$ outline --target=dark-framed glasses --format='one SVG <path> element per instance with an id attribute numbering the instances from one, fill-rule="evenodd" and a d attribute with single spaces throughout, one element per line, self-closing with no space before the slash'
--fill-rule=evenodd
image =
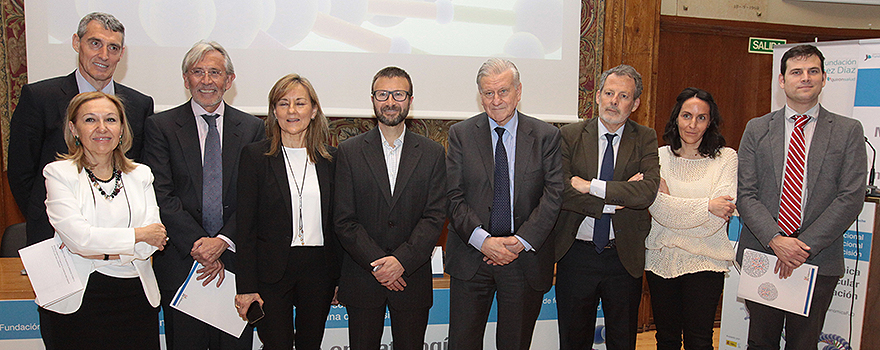
<path id="1" fill-rule="evenodd" d="M 396 90 L 392 91 L 384 90 L 376 90 L 372 92 L 372 97 L 378 101 L 386 101 L 389 97 L 393 98 L 396 102 L 404 102 L 410 95 L 409 91 L 401 90 Z"/>

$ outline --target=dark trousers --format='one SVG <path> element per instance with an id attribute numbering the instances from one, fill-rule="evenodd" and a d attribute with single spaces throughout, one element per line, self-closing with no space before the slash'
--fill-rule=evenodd
<path id="1" fill-rule="evenodd" d="M 679 350 L 682 346 L 682 334 L 684 339 L 684 349 L 689 350 L 713 350 L 713 332 L 715 316 L 719 300 L 723 290 L 724 276 L 723 272 L 705 271 L 692 273 L 668 279 L 663 278 L 647 270 L 646 276 L 650 289 L 653 317 L 656 327 L 657 350 Z"/>
<path id="2" fill-rule="evenodd" d="M 63 315 L 43 308 L 38 309 L 41 327 L 41 335 L 48 350 L 69 349 L 73 350 L 88 349 L 130 349 L 159 350 L 159 333 L 158 310 L 149 304 L 139 278 L 117 278 L 104 275 L 95 271 L 90 275 L 80 308 L 75 313 Z"/>
<path id="3" fill-rule="evenodd" d="M 453 277 L 450 282 L 450 304 L 449 349 L 482 349 L 486 325 L 493 299 L 497 299 L 496 349 L 530 349 L 535 323 L 540 312 L 544 292 L 532 289 L 524 275 L 534 271 L 524 271 L 518 259 L 510 264 L 502 266 L 481 265 L 473 278 L 469 280 L 458 279 Z"/>
<path id="4" fill-rule="evenodd" d="M 253 346 L 253 326 L 247 325 L 239 339 L 195 318 L 170 307 L 171 300 L 177 290 L 160 290 L 164 321 L 166 350 L 251 350 Z M 216 280 L 211 283 L 216 286 Z M 231 283 L 227 279 L 224 283 Z"/>
<path id="5" fill-rule="evenodd" d="M 259 337 L 264 345 L 263 350 L 281 349 L 290 350 L 295 346 L 297 350 L 319 350 L 323 339 L 326 319 L 330 309 L 336 283 L 330 276 L 330 272 L 325 263 L 325 247 L 291 247 L 285 272 L 280 281 L 272 284 L 259 283 L 257 289 L 264 302 L 263 308 L 265 315 L 256 325 Z M 296 313 L 294 321 L 294 306 Z"/>
<path id="6" fill-rule="evenodd" d="M 556 290 L 560 344 L 560 350 L 592 349 L 594 339 L 597 310 L 601 298 L 604 315 L 607 350 L 626 349 L 631 350 L 635 347 L 642 282 L 642 277 L 635 278 L 630 275 L 620 262 L 616 248 L 605 249 L 601 254 L 596 252 L 594 245 L 590 242 L 575 240 L 568 252 L 557 264 Z"/>
<path id="7" fill-rule="evenodd" d="M 349 318 L 349 344 L 351 350 L 373 350 L 380 349 L 382 336 L 384 329 L 384 324 L 386 305 L 375 308 L 361 308 L 346 306 Z M 424 308 L 409 310 L 399 310 L 388 304 L 390 314 L 393 343 L 393 350 L 421 350 L 424 346 L 424 340 L 430 308 Z"/>
<path id="8" fill-rule="evenodd" d="M 808 318 L 757 303 L 746 300 L 746 305 L 750 317 L 748 341 L 748 350 L 779 349 L 780 337 L 784 326 L 785 329 L 786 350 L 806 350 L 818 348 L 818 339 L 824 324 L 826 313 L 830 305 L 839 277 L 819 275 L 816 280 L 813 298 Z"/>

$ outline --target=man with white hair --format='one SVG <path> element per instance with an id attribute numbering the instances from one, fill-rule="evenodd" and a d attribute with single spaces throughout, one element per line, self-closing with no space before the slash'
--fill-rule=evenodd
<path id="1" fill-rule="evenodd" d="M 543 296 L 551 287 L 553 275 L 553 241 L 550 236 L 560 205 L 562 188 L 561 155 L 559 151 L 560 132 L 557 128 L 547 123 L 521 113 L 516 109 L 523 90 L 516 66 L 508 60 L 492 58 L 483 64 L 476 77 L 484 112 L 452 126 L 449 131 L 449 146 L 447 154 L 447 180 L 450 205 L 448 215 L 450 222 L 447 240 L 447 271 L 451 275 L 449 349 L 482 349 L 486 323 L 493 300 L 497 298 L 498 314 L 496 345 L 498 349 L 529 349 L 536 320 L 541 308 Z"/>
<path id="2" fill-rule="evenodd" d="M 232 62 L 226 50 L 219 43 L 199 41 L 187 53 L 182 64 L 184 85 L 192 94 L 191 100 L 179 106 L 151 117 L 145 128 L 144 162 L 151 167 L 155 178 L 154 185 L 162 221 L 166 226 L 169 240 L 165 250 L 154 256 L 154 267 L 161 292 L 167 349 L 252 349 L 253 328 L 247 327 L 239 339 L 177 310 L 169 307 L 175 292 L 188 277 L 195 261 L 204 266 L 196 271 L 206 286 L 216 278 L 216 287 L 220 286 L 224 278 L 224 268 L 234 266 L 238 163 L 241 150 L 248 144 L 265 138 L 264 124 L 260 119 L 227 105 L 223 100 L 224 92 L 231 88 L 235 75 Z"/>

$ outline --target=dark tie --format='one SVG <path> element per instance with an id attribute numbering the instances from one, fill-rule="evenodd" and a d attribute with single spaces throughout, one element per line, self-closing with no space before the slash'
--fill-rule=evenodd
<path id="1" fill-rule="evenodd" d="M 602 214 L 601 218 L 595 221 L 594 227 L 593 240 L 597 252 L 601 253 L 608 244 L 611 220 L 610 214 Z M 603 158 L 599 179 L 605 181 L 609 181 L 613 179 L 614 169 L 614 157 L 613 140 L 616 134 L 606 133 L 605 136 L 607 139 L 607 144 Z"/>
<path id="2" fill-rule="evenodd" d="M 790 236 L 797 237 L 797 233 L 801 223 L 802 192 L 804 180 L 805 152 L 805 146 L 804 127 L 809 119 L 809 115 L 796 115 L 795 126 L 791 134 L 785 168 L 783 186 L 783 190 L 781 196 L 778 225 L 785 235 Z"/>
<path id="3" fill-rule="evenodd" d="M 496 127 L 495 130 L 498 135 L 498 140 L 496 144 L 495 155 L 494 184 L 494 192 L 490 226 L 492 236 L 511 236 L 510 185 L 507 153 L 503 143 L 503 134 L 505 129 L 501 127 Z"/>
<path id="4" fill-rule="evenodd" d="M 214 236 L 219 231 L 223 224 L 222 179 L 223 181 L 222 166 L 222 157 L 220 145 L 220 138 L 216 123 L 216 119 L 220 116 L 215 114 L 203 114 L 202 116 L 208 125 L 208 132 L 205 140 L 204 153 L 203 180 L 202 223 L 203 227 L 210 236 Z"/>

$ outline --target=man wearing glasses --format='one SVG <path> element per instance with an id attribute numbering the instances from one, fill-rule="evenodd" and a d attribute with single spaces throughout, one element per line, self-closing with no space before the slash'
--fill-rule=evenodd
<path id="1" fill-rule="evenodd" d="M 151 117 L 145 127 L 144 163 L 150 166 L 155 177 L 154 185 L 162 221 L 166 226 L 169 240 L 165 250 L 154 256 L 154 267 L 159 285 L 164 316 L 167 349 L 252 349 L 253 330 L 249 326 L 238 339 L 169 306 L 176 291 L 187 278 L 195 260 L 204 266 L 197 271 L 204 286 L 216 279 L 216 287 L 220 286 L 224 278 L 224 268 L 230 268 L 235 250 L 235 231 L 236 189 L 239 155 L 242 147 L 265 138 L 265 127 L 260 119 L 225 104 L 223 98 L 225 91 L 231 88 L 235 75 L 232 62 L 224 48 L 217 43 L 200 41 L 187 52 L 182 64 L 184 84 L 193 97 L 187 103 Z"/>
<path id="2" fill-rule="evenodd" d="M 390 313 L 393 344 L 395 350 L 423 349 L 429 311 L 433 301 L 432 276 L 430 263 L 431 253 L 438 240 L 445 218 L 446 203 L 444 149 L 440 144 L 407 129 L 404 122 L 413 98 L 411 77 L 399 67 L 385 67 L 374 76 L 372 86 L 372 101 L 375 115 L 379 122 L 376 128 L 341 143 L 336 157 L 335 219 L 336 233 L 345 251 L 337 299 L 347 307 L 350 349 L 380 349 L 387 306 Z"/>

